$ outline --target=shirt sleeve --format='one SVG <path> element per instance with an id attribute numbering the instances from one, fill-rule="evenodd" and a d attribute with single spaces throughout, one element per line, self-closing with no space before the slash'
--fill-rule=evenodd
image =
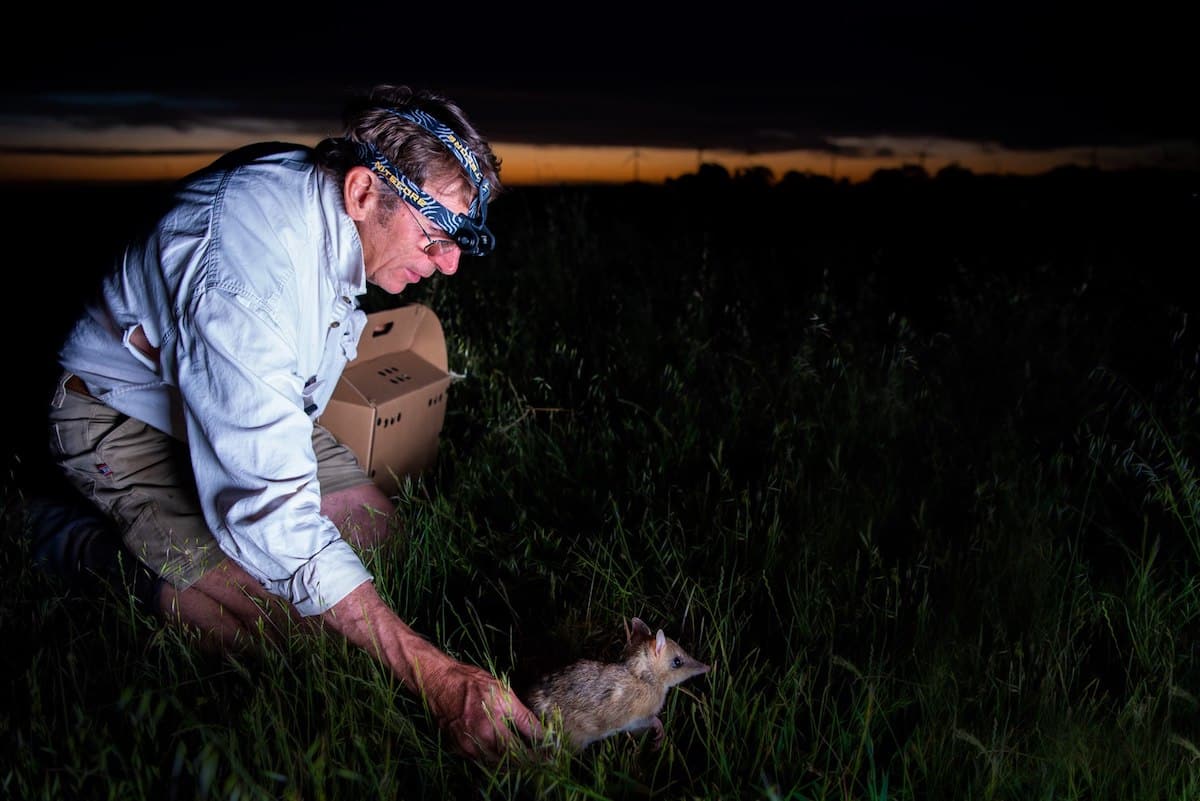
<path id="1" fill-rule="evenodd" d="M 190 451 L 203 513 L 222 549 L 273 593 L 291 601 L 304 616 L 325 612 L 371 576 L 332 522 L 321 514 L 316 459 L 311 445 L 312 421 L 302 409 L 302 380 L 298 370 L 297 351 L 288 331 L 277 322 L 266 302 L 250 293 L 219 286 L 198 293 L 180 324 L 176 357 Z"/>

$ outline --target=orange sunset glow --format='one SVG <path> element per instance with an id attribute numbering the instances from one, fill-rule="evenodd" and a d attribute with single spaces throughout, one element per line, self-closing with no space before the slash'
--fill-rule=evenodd
<path id="1" fill-rule="evenodd" d="M 275 17 L 260 31 L 244 19 L 231 31 L 223 21 L 210 31 L 201 19 L 170 36 L 147 36 L 102 17 L 59 34 L 63 52 L 31 62 L 11 47 L 0 98 L 0 182 L 57 181 L 111 182 L 176 180 L 242 145 L 273 140 L 311 145 L 339 133 L 342 102 L 379 82 L 437 89 L 458 104 L 502 159 L 501 179 L 508 185 L 662 183 L 715 163 L 732 173 L 764 167 L 777 180 L 792 172 L 860 183 L 878 171 L 918 165 L 931 175 L 951 165 L 979 174 L 1034 175 L 1061 168 L 1200 170 L 1200 141 L 1189 96 L 1194 70 L 1189 30 L 1170 14 L 1077 12 L 1046 3 L 1028 15 L 994 12 L 971 4 L 900 7 L 895 4 L 807 5 L 793 26 L 752 15 L 672 15 L 653 26 L 649 7 L 628 23 L 611 9 L 594 15 L 570 37 L 529 36 L 524 23 L 502 33 L 503 19 L 488 19 L 491 49 L 449 58 L 419 38 L 402 46 L 363 47 L 361 23 L 332 14 L 322 20 L 320 58 L 305 49 L 313 32 L 306 22 L 294 29 Z"/>
<path id="2" fill-rule="evenodd" d="M 918 164 L 931 174 L 951 164 L 976 172 L 1025 175 L 1042 173 L 1066 165 L 1120 169 L 1142 166 L 1195 168 L 1200 161 L 1195 145 L 1184 141 L 1149 148 L 1083 147 L 1023 151 L 963 142 L 880 138 L 876 141 L 853 143 L 868 155 L 840 155 L 814 150 L 797 150 L 765 153 L 656 147 L 539 145 L 505 142 L 493 142 L 494 151 L 502 158 L 502 179 L 510 186 L 591 183 L 661 182 L 695 172 L 702 163 L 719 164 L 732 173 L 765 166 L 777 179 L 792 171 L 858 182 L 867 179 L 877 170 Z M 0 182 L 57 181 L 107 182 L 169 181 L 205 166 L 225 152 L 223 147 L 206 150 L 115 154 L 77 153 L 0 152 Z M 224 142 L 231 147 L 239 142 Z"/>

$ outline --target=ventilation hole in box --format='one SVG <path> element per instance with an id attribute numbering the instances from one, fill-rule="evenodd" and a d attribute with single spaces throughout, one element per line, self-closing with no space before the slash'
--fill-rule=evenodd
<path id="1" fill-rule="evenodd" d="M 387 366 L 376 371 L 378 375 L 387 379 L 392 383 L 402 383 L 412 379 L 411 375 L 400 371 L 396 366 Z"/>

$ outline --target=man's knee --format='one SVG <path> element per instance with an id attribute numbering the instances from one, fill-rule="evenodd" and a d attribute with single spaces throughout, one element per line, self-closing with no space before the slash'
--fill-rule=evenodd
<path id="1" fill-rule="evenodd" d="M 345 538 L 357 547 L 373 547 L 384 541 L 390 534 L 395 508 L 390 499 L 374 483 L 367 483 L 329 493 L 322 498 L 322 513 L 334 523 Z"/>

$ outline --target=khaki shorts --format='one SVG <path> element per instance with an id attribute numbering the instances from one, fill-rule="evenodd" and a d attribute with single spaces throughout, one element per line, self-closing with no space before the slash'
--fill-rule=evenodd
<path id="1" fill-rule="evenodd" d="M 64 386 L 72 374 L 62 374 L 49 411 L 51 456 L 69 480 L 83 495 L 118 522 L 124 545 L 149 569 L 179 589 L 185 589 L 225 558 L 203 518 L 185 444 L 137 419 L 126 416 L 95 399 Z M 371 482 L 352 452 L 323 427 L 314 424 L 312 442 L 318 465 L 317 476 L 323 495 Z"/>

